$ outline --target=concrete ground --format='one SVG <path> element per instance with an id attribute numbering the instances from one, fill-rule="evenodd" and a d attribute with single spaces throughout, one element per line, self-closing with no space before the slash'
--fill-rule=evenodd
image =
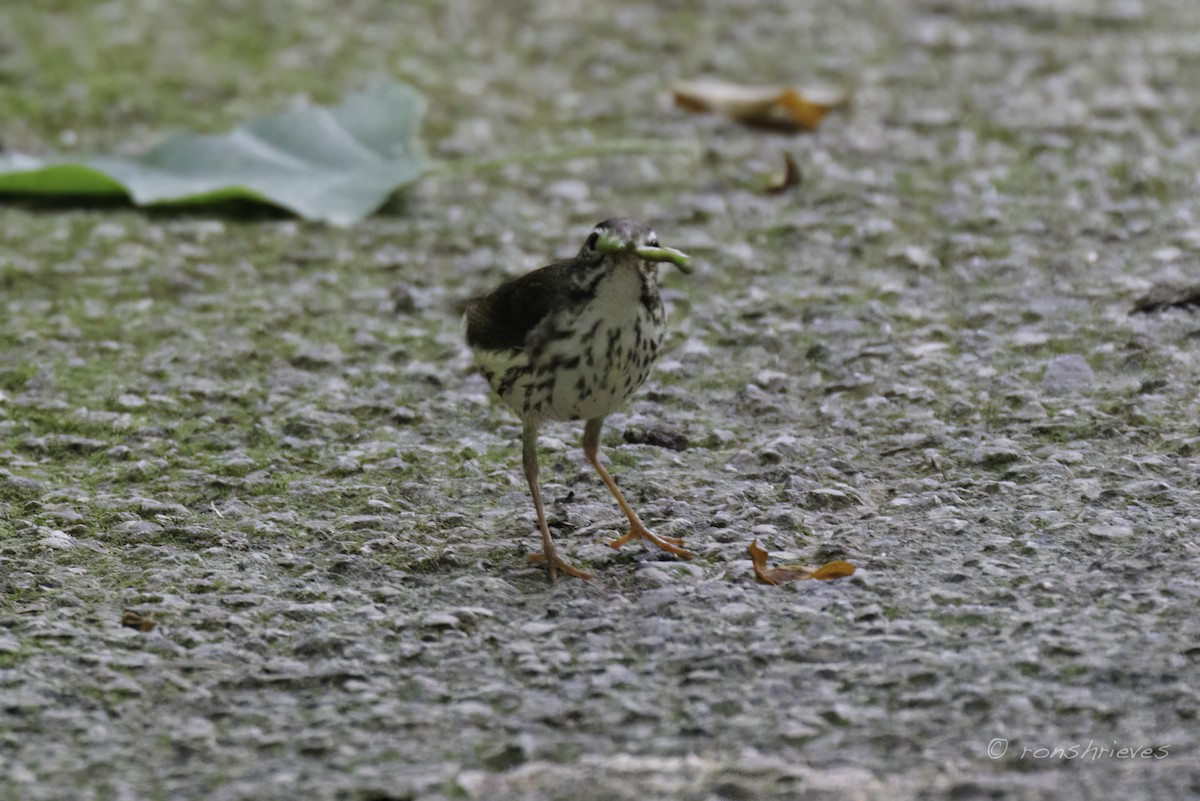
<path id="1" fill-rule="evenodd" d="M 0 227 L 0 800 L 231 799 L 1179 799 L 1200 796 L 1199 437 L 1200 317 L 1187 307 L 1130 314 L 1147 290 L 1200 280 L 1200 5 L 1186 0 L 852 0 L 843 3 L 381 2 L 60 1 L 0 8 L 0 116 L 8 149 L 135 153 L 176 129 L 218 130 L 304 100 L 329 103 L 383 75 L 409 80 L 430 99 L 426 141 L 443 166 L 362 225 L 340 231 L 241 206 L 153 212 L 113 204 L 3 202 Z M 472 371 L 458 322 L 464 301 L 501 280 L 576 251 L 595 221 L 620 213 L 652 220 L 662 240 L 696 256 L 696 275 L 664 271 L 672 320 L 667 352 L 638 398 L 607 422 L 604 454 L 641 516 L 660 533 L 684 536 L 699 557 L 688 563 L 602 543 L 622 531 L 620 514 L 578 451 L 579 424 L 548 425 L 542 443 L 544 490 L 559 547 L 597 577 L 550 586 L 524 555 L 538 543 L 519 461 L 519 424 Z M 700 75 L 851 91 L 852 102 L 811 135 L 768 134 L 673 108 L 671 83 Z M 754 583 L 746 548 L 756 537 L 778 562 L 853 561 L 853 578 L 770 587 Z M 790 152 L 803 182 L 782 195 L 762 191 Z M 148 633 L 121 624 L 125 609 L 154 618 Z"/>

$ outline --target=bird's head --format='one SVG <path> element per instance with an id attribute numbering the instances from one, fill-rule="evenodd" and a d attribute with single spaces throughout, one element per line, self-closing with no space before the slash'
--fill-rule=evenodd
<path id="1" fill-rule="evenodd" d="M 647 224 L 630 218 L 612 218 L 599 223 L 592 231 L 579 254 L 580 259 L 597 259 L 609 254 L 628 253 L 650 264 L 661 262 L 671 262 L 687 275 L 692 272 L 687 255 L 677 249 L 660 246 L 656 232 Z"/>

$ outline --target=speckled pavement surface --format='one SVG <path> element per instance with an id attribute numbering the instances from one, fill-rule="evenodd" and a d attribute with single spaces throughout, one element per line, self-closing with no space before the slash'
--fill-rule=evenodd
<path id="1" fill-rule="evenodd" d="M 148 86 L 244 117 L 243 95 L 274 97 L 328 67 L 347 92 L 381 72 L 408 78 L 430 96 L 430 150 L 449 163 L 593 146 L 619 137 L 656 140 L 641 154 L 511 163 L 427 177 L 387 213 L 343 232 L 265 214 L 141 212 L 122 207 L 0 205 L 0 799 L 793 799 L 1181 799 L 1200 796 L 1198 571 L 1200 311 L 1129 312 L 1151 286 L 1200 281 L 1200 4 L 1126 0 L 861 1 L 839 4 L 520 3 L 504 11 L 480 4 L 248 6 L 246 26 L 274 24 L 293 40 L 241 84 L 213 53 L 230 18 L 179 29 L 170 8 L 132 1 L 46 11 L 46 39 L 0 38 L 11 86 L 38 87 L 40 56 L 28 41 L 75 43 L 63 58 L 83 71 L 150 31 L 163 32 Z M 519 426 L 472 371 L 459 326 L 462 303 L 502 279 L 574 252 L 595 221 L 617 213 L 652 219 L 663 241 L 696 255 L 696 275 L 665 274 L 673 321 L 666 354 L 639 397 L 606 425 L 605 453 L 635 506 L 657 532 L 684 536 L 699 558 L 687 564 L 601 543 L 621 531 L 619 513 L 577 449 L 580 424 L 547 425 L 541 451 L 548 510 L 563 553 L 597 577 L 550 586 L 524 555 L 538 542 L 519 464 Z M 698 74 L 852 88 L 854 101 L 812 136 L 769 135 L 671 108 L 670 82 Z M 35 150 L 52 120 L 93 109 L 97 121 L 75 133 L 95 147 L 153 139 L 169 126 L 136 97 L 114 104 L 93 87 L 5 133 L 9 144 Z M 780 561 L 852 560 L 853 578 L 770 587 L 754 583 L 745 547 L 755 537 Z M 803 184 L 782 196 L 760 191 L 787 151 L 799 161 Z M 120 624 L 126 608 L 155 618 L 147 634 Z"/>

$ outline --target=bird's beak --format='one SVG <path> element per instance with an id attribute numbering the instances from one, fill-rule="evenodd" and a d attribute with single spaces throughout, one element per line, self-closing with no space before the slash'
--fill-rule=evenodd
<path id="1" fill-rule="evenodd" d="M 652 262 L 669 262 L 673 264 L 682 272 L 690 275 L 693 271 L 690 265 L 690 257 L 681 251 L 670 247 L 658 247 L 642 246 L 634 249 L 638 256 L 644 260 Z"/>

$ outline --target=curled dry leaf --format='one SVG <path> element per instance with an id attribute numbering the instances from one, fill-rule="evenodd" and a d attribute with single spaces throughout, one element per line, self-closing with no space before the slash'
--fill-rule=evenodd
<path id="1" fill-rule="evenodd" d="M 760 547 L 756 538 L 748 547 L 756 578 L 761 584 L 776 585 L 791 581 L 811 579 L 828 580 L 845 577 L 853 574 L 857 568 L 852 564 L 841 560 L 828 563 L 817 568 L 812 568 L 800 565 L 788 565 L 772 568 L 767 567 L 768 553 Z"/>
<path id="2" fill-rule="evenodd" d="M 856 570 L 856 566 L 847 561 L 841 560 L 835 560 L 835 561 L 827 563 L 815 569 L 808 578 L 819 580 L 830 580 L 851 576 Z"/>
<path id="3" fill-rule="evenodd" d="M 122 615 L 121 620 L 122 626 L 136 629 L 141 632 L 145 633 L 154 629 L 156 625 L 152 615 L 144 615 L 132 610 L 125 610 Z"/>
<path id="4" fill-rule="evenodd" d="M 773 181 L 765 187 L 765 192 L 770 195 L 781 194 L 794 187 L 799 185 L 801 181 L 801 174 L 798 166 L 790 153 L 784 153 L 785 170 L 784 174 L 780 180 Z"/>
<path id="5" fill-rule="evenodd" d="M 817 128 L 824 116 L 831 110 L 847 103 L 845 95 L 822 103 L 807 98 L 791 87 L 741 85 L 712 79 L 680 82 L 673 89 L 674 100 L 677 106 L 696 113 L 714 113 L 721 114 L 741 123 L 790 130 L 812 130 Z"/>

